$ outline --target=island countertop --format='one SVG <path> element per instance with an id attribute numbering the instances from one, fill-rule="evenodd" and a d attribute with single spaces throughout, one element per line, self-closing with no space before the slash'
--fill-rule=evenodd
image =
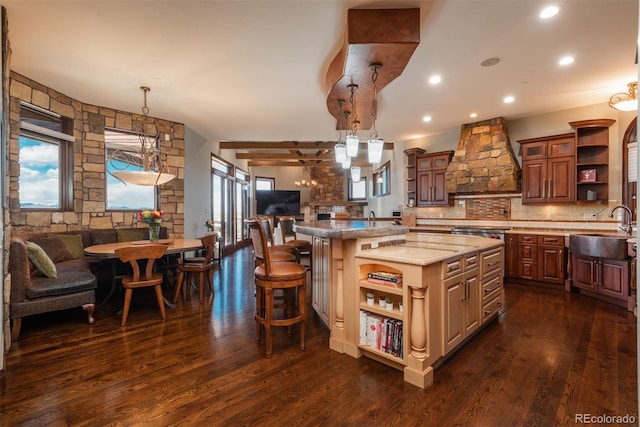
<path id="1" fill-rule="evenodd" d="M 381 221 L 351 220 L 317 220 L 319 221 L 296 222 L 294 228 L 296 232 L 312 236 L 344 240 L 362 238 L 404 234 L 409 232 L 409 227 L 405 226 L 392 224 L 388 222 Z"/>

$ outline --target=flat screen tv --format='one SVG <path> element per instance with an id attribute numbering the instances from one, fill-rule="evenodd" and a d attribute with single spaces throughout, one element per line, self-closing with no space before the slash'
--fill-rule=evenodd
<path id="1" fill-rule="evenodd" d="M 286 190 L 256 190 L 256 213 L 259 215 L 296 215 L 300 214 L 300 191 Z"/>

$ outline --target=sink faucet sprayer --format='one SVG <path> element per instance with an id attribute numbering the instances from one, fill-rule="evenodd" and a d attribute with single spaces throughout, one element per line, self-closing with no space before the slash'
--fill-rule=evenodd
<path id="1" fill-rule="evenodd" d="M 631 237 L 633 229 L 631 224 L 633 215 L 631 209 L 624 205 L 618 205 L 611 210 L 608 217 L 613 218 L 614 213 L 617 209 L 621 208 L 625 210 L 626 214 L 623 214 L 623 217 L 621 225 L 618 228 L 626 233 Z"/>
<path id="2" fill-rule="evenodd" d="M 368 224 L 370 224 L 372 220 L 374 221 L 376 220 L 376 216 L 374 211 L 370 211 L 368 217 Z"/>

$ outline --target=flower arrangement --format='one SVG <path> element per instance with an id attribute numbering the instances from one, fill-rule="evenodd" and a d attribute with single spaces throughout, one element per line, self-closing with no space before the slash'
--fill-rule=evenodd
<path id="1" fill-rule="evenodd" d="M 209 231 L 213 231 L 215 226 L 212 220 L 206 220 L 204 224 L 207 228 Z"/>
<path id="2" fill-rule="evenodd" d="M 164 215 L 164 211 L 160 210 L 144 210 L 139 212 L 138 216 L 138 220 L 144 222 L 148 224 L 160 224 Z"/>

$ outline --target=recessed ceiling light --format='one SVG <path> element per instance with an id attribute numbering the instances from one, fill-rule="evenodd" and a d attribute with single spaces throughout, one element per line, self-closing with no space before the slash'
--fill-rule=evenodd
<path id="1" fill-rule="evenodd" d="M 506 96 L 503 100 L 504 103 L 511 103 L 515 101 L 515 98 L 512 96 Z"/>
<path id="2" fill-rule="evenodd" d="M 499 63 L 500 61 L 500 59 L 496 57 L 492 57 L 484 60 L 479 64 L 483 67 L 488 67 L 493 66 Z"/>
<path id="3" fill-rule="evenodd" d="M 574 57 L 570 56 L 564 56 L 566 57 L 562 57 L 558 62 L 559 65 L 564 66 L 571 64 L 574 62 Z"/>
<path id="4" fill-rule="evenodd" d="M 427 115 L 422 118 L 423 122 L 430 122 L 432 119 L 432 117 L 428 115 Z"/>
<path id="5" fill-rule="evenodd" d="M 471 118 L 475 118 L 477 117 L 477 113 L 472 113 L 468 116 Z"/>
<path id="6" fill-rule="evenodd" d="M 429 83 L 433 85 L 438 84 L 441 82 L 441 76 L 436 74 L 437 75 L 432 75 L 429 79 Z"/>
<path id="7" fill-rule="evenodd" d="M 559 8 L 557 6 L 553 5 L 551 6 L 546 7 L 540 12 L 539 17 L 541 19 L 548 19 L 554 16 L 559 12 Z"/>

